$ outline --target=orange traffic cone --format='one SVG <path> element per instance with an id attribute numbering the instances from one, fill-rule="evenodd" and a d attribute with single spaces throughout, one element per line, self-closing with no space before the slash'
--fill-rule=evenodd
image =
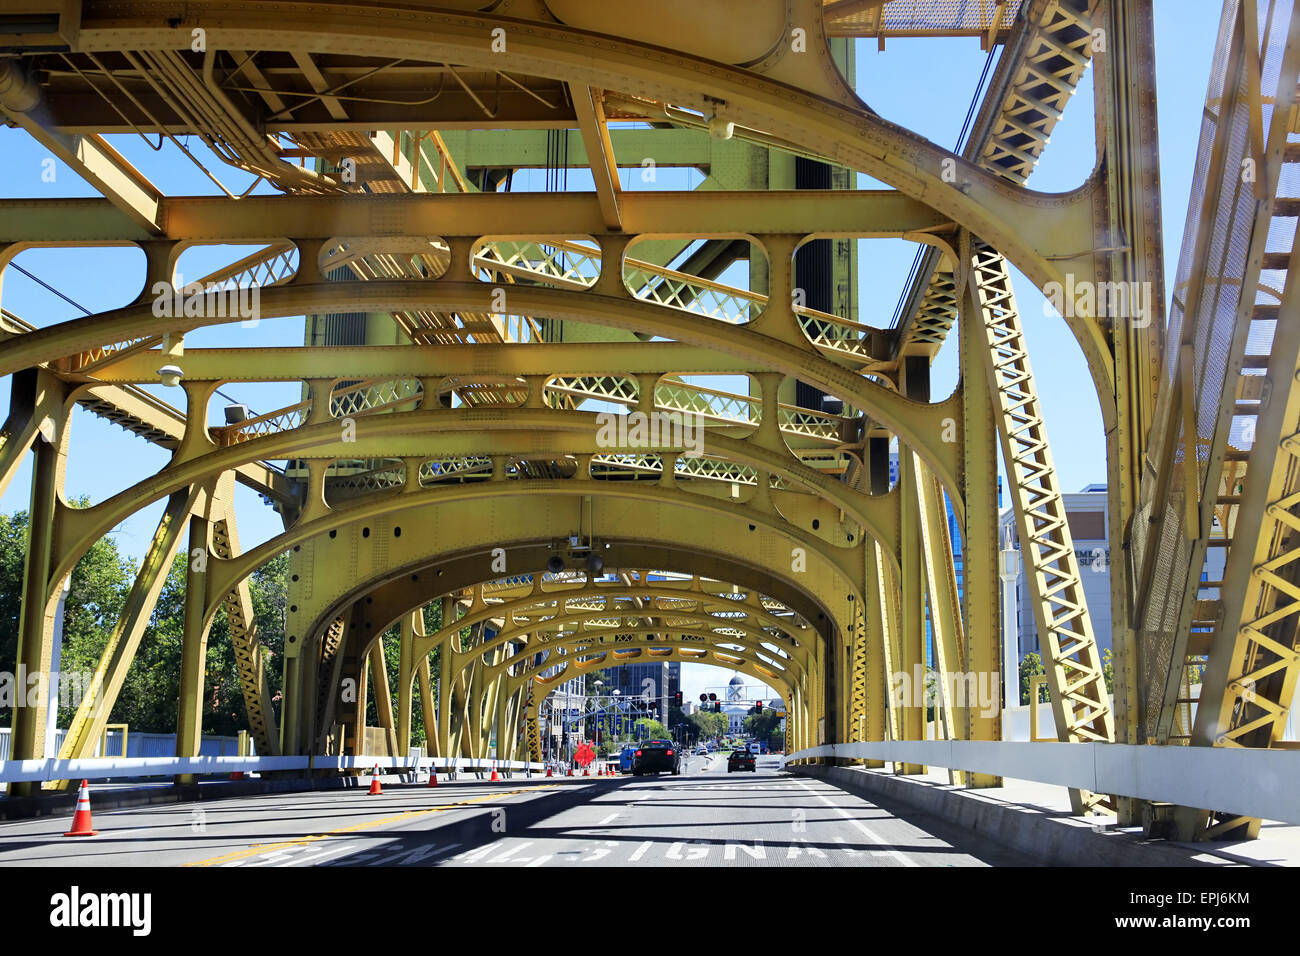
<path id="1" fill-rule="evenodd" d="M 81 783 L 77 799 L 72 829 L 63 835 L 66 837 L 79 836 L 94 836 L 98 834 L 92 827 L 92 822 L 89 797 L 88 781 L 83 779 Z"/>
<path id="2" fill-rule="evenodd" d="M 589 769 L 588 767 L 584 767 L 582 776 L 586 777 L 590 777 Z"/>
<path id="3" fill-rule="evenodd" d="M 494 760 L 490 777 L 490 782 L 497 781 L 500 779 L 497 769 L 496 763 Z"/>
<path id="4" fill-rule="evenodd" d="M 548 763 L 546 766 L 546 771 L 545 776 L 549 778 L 553 776 L 551 765 Z"/>
<path id="5" fill-rule="evenodd" d="M 436 772 L 436 766 L 431 763 L 430 768 L 430 773 L 428 785 L 430 787 L 438 787 L 438 782 Z"/>
<path id="6" fill-rule="evenodd" d="M 567 776 L 571 777 L 574 776 L 571 764 L 567 770 Z"/>
<path id="7" fill-rule="evenodd" d="M 379 769 L 377 763 L 373 771 L 371 784 L 369 791 L 369 795 L 382 795 L 382 789 L 379 777 Z"/>

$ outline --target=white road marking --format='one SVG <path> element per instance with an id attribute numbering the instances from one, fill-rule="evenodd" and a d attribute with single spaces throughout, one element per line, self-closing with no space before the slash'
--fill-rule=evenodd
<path id="1" fill-rule="evenodd" d="M 628 862 L 635 862 L 641 859 L 650 848 L 652 845 L 652 841 L 644 841 L 630 857 Z"/>
<path id="2" fill-rule="evenodd" d="M 762 860 L 766 858 L 764 844 L 760 841 L 755 841 L 752 847 L 742 843 L 738 844 L 729 842 L 725 845 L 724 852 L 724 860 L 735 860 L 737 855 L 737 850 L 743 850 L 746 854 L 755 859 Z"/>
<path id="3" fill-rule="evenodd" d="M 857 848 L 848 846 L 844 837 L 840 836 L 833 836 L 834 841 L 842 845 L 840 848 L 845 852 L 849 854 L 856 854 L 860 852 Z"/>
<path id="4" fill-rule="evenodd" d="M 615 812 L 604 819 L 597 824 L 598 827 L 607 825 L 620 816 L 621 813 Z"/>
<path id="5" fill-rule="evenodd" d="M 531 845 L 535 841 L 523 841 L 508 849 L 500 856 L 486 862 L 493 863 L 498 863 L 506 861 L 513 855 L 519 851 Z"/>
<path id="6" fill-rule="evenodd" d="M 471 850 L 465 851 L 453 858 L 458 861 L 477 862 L 478 858 L 485 855 L 490 852 L 495 848 L 494 844 L 489 843 Z"/>
<path id="7" fill-rule="evenodd" d="M 525 865 L 529 868 L 542 866 L 552 858 L 550 854 L 537 857 Z"/>
<path id="8" fill-rule="evenodd" d="M 342 852 L 351 848 L 346 845 L 342 845 L 310 855 L 291 859 L 275 865 L 282 867 L 306 864 L 310 862 L 314 862 L 325 857 Z"/>
<path id="9" fill-rule="evenodd" d="M 826 854 L 819 848 L 808 844 L 804 838 L 798 837 L 796 842 L 790 845 L 785 859 L 789 860 L 796 859 L 802 851 L 806 853 L 811 857 L 826 858 Z"/>
<path id="10" fill-rule="evenodd" d="M 873 842 L 881 846 L 889 846 L 888 841 L 884 840 L 842 808 L 837 806 L 825 796 L 812 788 L 800 780 L 799 785 L 834 810 Z M 876 855 L 887 855 L 896 858 L 904 866 L 915 867 L 919 865 L 900 851 L 894 850 L 872 851 Z"/>
<path id="11" fill-rule="evenodd" d="M 386 865 L 412 865 L 427 858 L 449 852 L 461 843 L 456 842 L 442 846 L 435 844 L 430 844 L 399 855 L 386 861 Z"/>

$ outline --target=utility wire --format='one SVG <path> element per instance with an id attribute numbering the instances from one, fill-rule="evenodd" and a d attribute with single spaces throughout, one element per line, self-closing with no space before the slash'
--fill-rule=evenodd
<path id="1" fill-rule="evenodd" d="M 88 316 L 93 314 L 91 310 L 16 263 L 11 263 L 10 266 L 48 291 L 72 305 Z M 241 404 L 237 400 L 217 388 L 216 393 L 232 404 Z M 257 413 L 250 408 L 249 412 L 252 417 L 259 417 Z"/>

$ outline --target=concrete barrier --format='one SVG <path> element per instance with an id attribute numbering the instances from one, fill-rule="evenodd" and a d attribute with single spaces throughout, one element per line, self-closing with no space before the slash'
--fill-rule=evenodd
<path id="1" fill-rule="evenodd" d="M 1065 813 L 1052 813 L 997 800 L 978 790 L 958 789 L 882 771 L 815 765 L 802 765 L 786 768 L 795 774 L 823 780 L 873 802 L 892 803 L 927 813 L 1051 866 L 1158 867 L 1211 865 L 1192 859 L 1192 851 L 1158 842 L 1146 841 L 1113 829 L 1098 831 L 1093 822 L 1102 818 L 1072 817 Z"/>

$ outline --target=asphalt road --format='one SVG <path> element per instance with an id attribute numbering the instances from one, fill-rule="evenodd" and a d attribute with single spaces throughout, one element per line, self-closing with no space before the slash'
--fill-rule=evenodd
<path id="1" fill-rule="evenodd" d="M 417 784 L 386 784 L 383 796 L 369 796 L 365 788 L 257 796 L 94 813 L 97 838 L 62 838 L 71 820 L 63 817 L 0 824 L 0 865 L 269 867 L 274 866 L 429 865 L 550 867 L 586 865 L 709 866 L 951 866 L 1024 865 L 1030 861 L 937 819 L 909 811 L 891 812 L 822 782 L 777 772 L 780 758 L 762 757 L 756 773 L 727 773 L 725 757 L 689 758 L 681 775 L 644 778 L 522 778 L 491 783 L 479 780 L 444 781 L 436 790 Z"/>

